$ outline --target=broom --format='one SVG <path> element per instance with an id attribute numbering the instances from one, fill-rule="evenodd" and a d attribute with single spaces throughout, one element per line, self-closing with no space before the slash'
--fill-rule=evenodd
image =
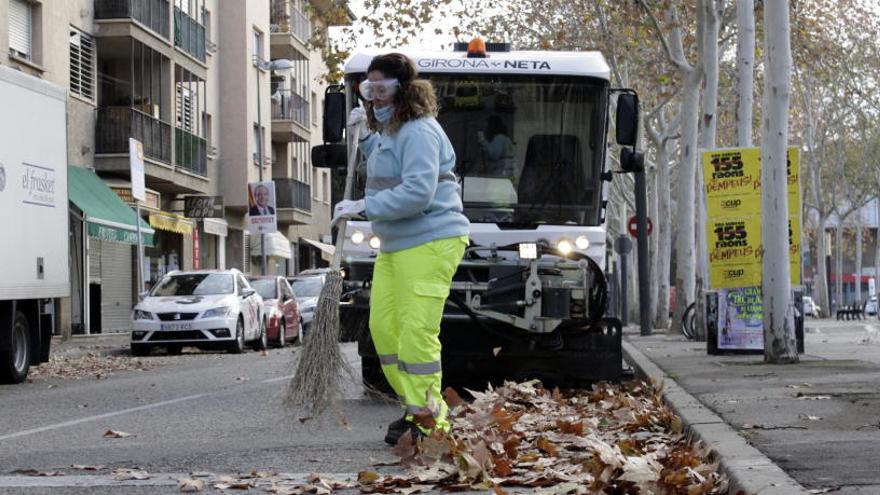
<path id="1" fill-rule="evenodd" d="M 346 376 L 353 377 L 353 372 L 342 356 L 338 343 L 340 331 L 339 306 L 343 285 L 343 278 L 340 271 L 347 220 L 342 219 L 339 224 L 334 253 L 330 267 L 332 271 L 328 273 L 317 303 L 314 319 L 304 344 L 297 370 L 287 387 L 285 402 L 288 406 L 306 408 L 314 416 L 320 416 L 334 403 L 340 394 L 340 379 Z M 351 199 L 353 186 L 354 166 L 357 155 L 357 146 L 359 139 L 359 128 L 355 125 L 347 129 L 349 152 L 344 194 L 344 199 Z"/>

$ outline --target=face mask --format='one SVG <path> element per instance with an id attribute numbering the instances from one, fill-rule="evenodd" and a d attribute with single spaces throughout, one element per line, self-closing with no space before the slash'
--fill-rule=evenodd
<path id="1" fill-rule="evenodd" d="M 393 113 L 394 106 L 390 105 L 382 108 L 375 108 L 375 106 L 373 110 L 376 120 L 381 123 L 385 124 L 389 121 Z"/>

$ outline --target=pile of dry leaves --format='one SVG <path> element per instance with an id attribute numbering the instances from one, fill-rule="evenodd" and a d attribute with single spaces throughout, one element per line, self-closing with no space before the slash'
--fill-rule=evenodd
<path id="1" fill-rule="evenodd" d="M 405 475 L 383 476 L 371 471 L 361 472 L 359 478 L 361 491 L 367 493 L 411 493 L 439 488 L 454 491 L 493 488 L 498 494 L 515 487 L 545 490 L 550 493 L 686 494 L 691 495 L 726 493 L 728 483 L 717 473 L 717 465 L 708 462 L 708 450 L 689 443 L 683 434 L 681 422 L 664 404 L 657 387 L 644 383 L 618 385 L 600 384 L 591 389 L 565 392 L 544 389 L 539 382 L 507 383 L 502 387 L 482 393 L 471 392 L 476 399 L 468 404 L 449 388 L 445 393 L 453 426 L 451 435 L 436 434 L 413 445 L 406 435 L 394 450 L 408 469 Z"/>
<path id="2" fill-rule="evenodd" d="M 99 356 L 90 354 L 83 356 L 72 357 L 61 355 L 52 355 L 49 361 L 32 368 L 29 373 L 29 380 L 41 378 L 58 378 L 69 379 L 92 378 L 105 378 L 118 371 L 144 371 L 150 368 L 144 360 L 123 355 L 117 356 Z"/>

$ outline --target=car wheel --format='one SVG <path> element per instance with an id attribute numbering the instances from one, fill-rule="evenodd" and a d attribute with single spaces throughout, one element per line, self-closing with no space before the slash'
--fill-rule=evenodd
<path id="1" fill-rule="evenodd" d="M 278 341 L 277 339 L 276 345 L 279 349 L 285 347 L 286 343 L 286 330 L 285 332 L 286 326 L 286 322 L 283 318 L 280 323 Z"/>
<path id="2" fill-rule="evenodd" d="M 265 321 L 261 321 L 260 332 L 257 340 L 253 344 L 253 348 L 256 350 L 263 350 L 267 349 L 268 345 L 268 338 L 267 329 Z"/>
<path id="3" fill-rule="evenodd" d="M 183 345 L 170 345 L 166 347 L 167 354 L 170 355 L 178 355 L 182 354 Z"/>
<path id="4" fill-rule="evenodd" d="M 236 330 L 236 339 L 230 345 L 228 352 L 234 354 L 239 354 L 243 352 L 245 345 L 244 328 L 243 323 L 240 318 L 237 323 Z"/>
<path id="5" fill-rule="evenodd" d="M 30 336 L 30 329 L 27 319 L 23 313 L 16 311 L 13 322 L 11 340 L 9 347 L 0 351 L 0 383 L 21 383 L 27 376 L 30 364 L 30 350 L 31 345 Z"/>
<path id="6" fill-rule="evenodd" d="M 141 357 L 149 355 L 151 351 L 151 346 L 142 344 L 138 344 L 132 343 L 130 349 L 131 347 L 131 355 L 137 357 Z"/>

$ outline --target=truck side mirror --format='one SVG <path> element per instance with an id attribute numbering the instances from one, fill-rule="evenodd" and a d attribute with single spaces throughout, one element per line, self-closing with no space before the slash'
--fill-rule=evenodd
<path id="1" fill-rule="evenodd" d="M 325 100 L 323 114 L 323 141 L 326 143 L 337 143 L 343 140 L 343 133 L 346 122 L 346 104 L 345 93 L 338 91 L 331 91 L 332 87 L 325 93 Z"/>
<path id="2" fill-rule="evenodd" d="M 617 101 L 616 116 L 616 140 L 619 145 L 635 147 L 637 143 L 639 102 L 637 94 L 628 92 L 619 94 Z"/>
<path id="3" fill-rule="evenodd" d="M 347 148 L 345 144 L 324 144 L 312 148 L 311 155 L 312 166 L 324 168 L 345 168 L 347 163 Z"/>

